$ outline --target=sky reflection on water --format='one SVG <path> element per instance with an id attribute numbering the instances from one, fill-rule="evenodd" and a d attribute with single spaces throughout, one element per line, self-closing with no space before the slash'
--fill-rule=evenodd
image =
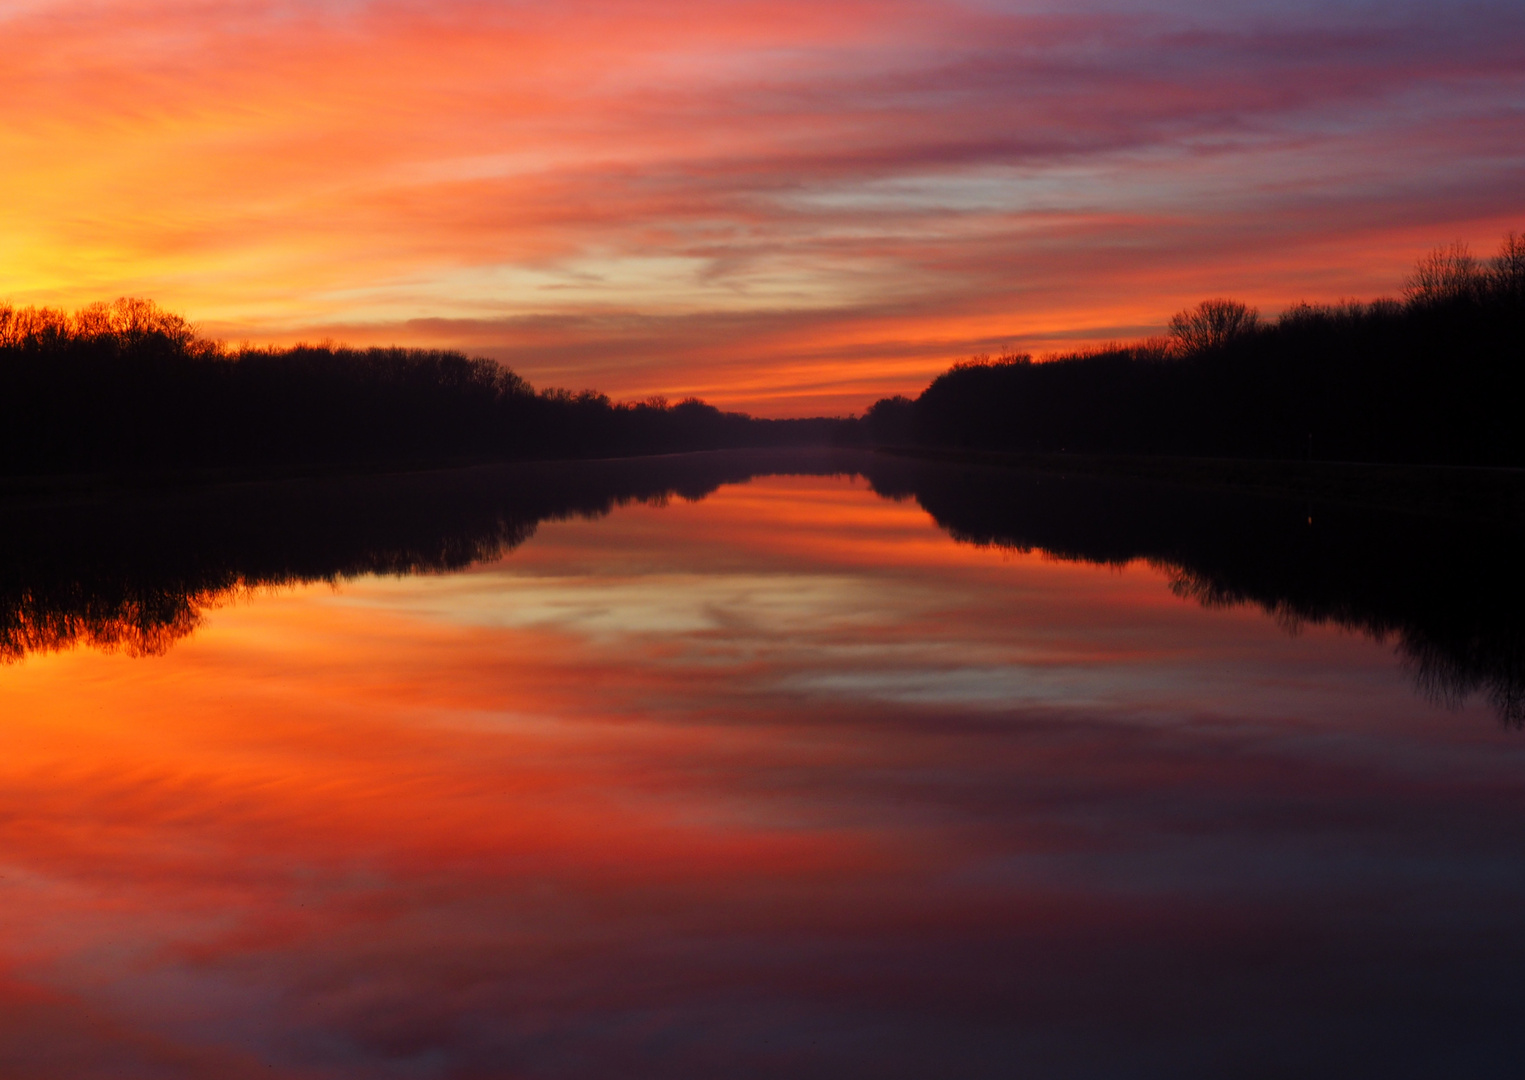
<path id="1" fill-rule="evenodd" d="M 299 585 L 224 605 L 163 656 L 138 659 L 85 649 L 33 655 L 0 671 L 4 750 L 0 766 L 0 1071 L 14 1077 L 310 1077 L 1511 1075 L 1522 1033 L 1525 740 L 1478 703 L 1447 710 L 1416 694 L 1386 646 L 1325 626 L 1290 636 L 1256 608 L 1205 609 L 1172 595 L 1159 569 L 1086 565 L 953 542 L 915 502 L 881 499 L 859 477 L 771 476 L 725 487 L 699 502 L 623 506 L 606 519 L 547 522 L 518 549 L 459 573 Z"/>

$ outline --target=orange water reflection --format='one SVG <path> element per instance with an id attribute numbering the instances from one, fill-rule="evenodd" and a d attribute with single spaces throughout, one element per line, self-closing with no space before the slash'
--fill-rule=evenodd
<path id="1" fill-rule="evenodd" d="M 1457 717 L 1414 696 L 1383 647 L 1326 629 L 1289 637 L 1256 610 L 1207 611 L 1174 598 L 1151 568 L 1106 569 L 954 544 L 915 503 L 883 500 L 849 477 L 774 477 L 723 488 L 703 502 L 626 506 L 605 520 L 549 523 L 519 550 L 467 572 L 297 587 L 223 606 L 165 656 L 142 659 L 78 649 L 1 667 L 0 844 L 1 1072 L 23 1077 L 776 1076 L 1219 1075 L 1253 1052 L 1274 1072 L 1348 1055 L 1346 1076 L 1451 1061 L 1464 1046 L 1479 1075 L 1501 1074 L 1521 1036 L 1498 1017 L 1521 1002 L 1524 748 L 1482 711 Z"/>

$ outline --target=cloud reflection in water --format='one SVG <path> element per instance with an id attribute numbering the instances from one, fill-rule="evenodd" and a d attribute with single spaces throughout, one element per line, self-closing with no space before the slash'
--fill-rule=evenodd
<path id="1" fill-rule="evenodd" d="M 148 662 L 82 650 L 32 656 L 0 672 L 6 754 L 0 759 L 3 1071 L 18 1076 L 805 1076 L 1208 1075 L 1334 1071 L 1347 1075 L 1419 1075 L 1466 1062 L 1470 1076 L 1505 1075 L 1521 1046 L 1510 1016 L 1525 997 L 1518 912 L 1525 885 L 1519 828 L 1525 744 L 1480 710 L 1457 716 L 1416 697 L 1382 646 L 1318 626 L 1293 639 L 1253 608 L 1209 610 L 1175 599 L 1150 567 L 1103 568 L 952 543 L 915 503 L 885 501 L 846 477 L 760 478 L 694 503 L 625 506 L 603 520 L 543 523 L 530 543 L 464 573 L 303 585 L 212 611 L 200 632 Z"/>

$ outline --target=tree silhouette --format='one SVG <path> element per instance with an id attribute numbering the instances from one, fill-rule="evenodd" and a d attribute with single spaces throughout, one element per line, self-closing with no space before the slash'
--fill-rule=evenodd
<path id="1" fill-rule="evenodd" d="M 1234 300 L 1218 298 L 1202 301 L 1197 307 L 1179 312 L 1170 319 L 1169 333 L 1179 354 L 1189 355 L 1219 348 L 1240 337 L 1254 332 L 1258 324 L 1258 311 Z"/>
<path id="2" fill-rule="evenodd" d="M 1525 237 L 1512 232 L 1505 237 L 1498 254 L 1491 262 L 1491 283 L 1494 290 L 1501 295 L 1518 301 L 1525 300 Z"/>
<path id="3" fill-rule="evenodd" d="M 1406 303 L 1390 299 L 1329 305 L 1296 304 L 1274 321 L 1262 322 L 1254 310 L 1233 300 L 1211 299 L 1172 318 L 1169 347 L 1155 339 L 1019 364 L 980 359 L 955 365 L 934 380 L 914 401 L 887 399 L 870 409 L 859 429 L 865 441 L 1024 452 L 1191 456 L 1525 466 L 1525 271 L 1525 240 L 1512 233 L 1485 266 L 1458 243 L 1431 252 L 1414 269 Z"/>
<path id="4" fill-rule="evenodd" d="M 721 410 L 691 397 L 671 406 L 660 396 L 640 403 L 616 403 L 596 391 L 536 390 L 498 362 L 450 351 L 407 349 L 349 349 L 330 345 L 232 350 L 199 335 L 188 321 L 144 299 L 124 298 L 73 312 L 0 305 L 0 474 L 226 467 L 254 468 L 369 463 L 413 466 L 487 460 L 615 456 L 733 447 L 830 442 L 839 426 L 832 420 L 764 420 Z"/>
<path id="5" fill-rule="evenodd" d="M 1471 297 L 1478 291 L 1485 278 L 1482 265 L 1471 253 L 1468 244 L 1458 242 L 1435 249 L 1419 260 L 1406 285 L 1406 294 L 1412 303 L 1441 303 Z"/>

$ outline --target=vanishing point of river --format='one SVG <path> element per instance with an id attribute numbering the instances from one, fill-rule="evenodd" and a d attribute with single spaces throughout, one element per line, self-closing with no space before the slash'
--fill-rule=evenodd
<path id="1" fill-rule="evenodd" d="M 1525 658 L 1518 541 L 1476 528 L 1231 495 L 846 454 L 778 452 L 481 469 L 37 500 L 0 516 L 0 1075 L 19 1078 L 619 1078 L 1515 1076 L 1525 1058 Z"/>

